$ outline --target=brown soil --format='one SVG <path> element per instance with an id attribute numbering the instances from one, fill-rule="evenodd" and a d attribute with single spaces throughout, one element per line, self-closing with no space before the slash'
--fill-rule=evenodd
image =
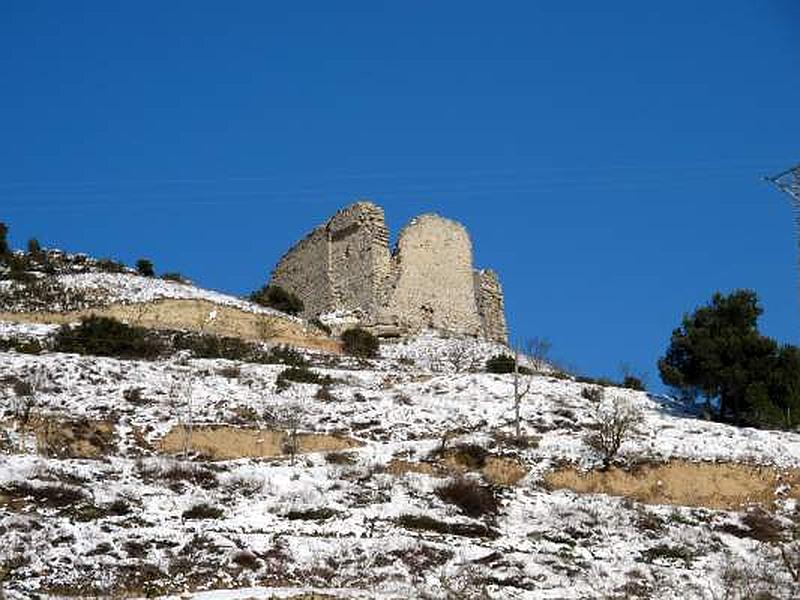
<path id="1" fill-rule="evenodd" d="M 115 426 L 110 422 L 85 419 L 67 420 L 37 416 L 30 421 L 25 428 L 26 431 L 35 435 L 38 451 L 43 455 L 61 458 L 75 458 L 96 459 L 114 453 L 116 444 Z"/>
<path id="2" fill-rule="evenodd" d="M 388 473 L 399 477 L 407 473 L 418 473 L 438 477 L 442 477 L 456 473 L 462 473 L 468 470 L 474 470 L 467 467 L 452 456 L 448 456 L 441 462 L 414 462 L 397 459 L 390 461 L 384 470 Z M 516 460 L 511 458 L 488 456 L 483 466 L 479 471 L 490 483 L 498 485 L 513 486 L 527 474 L 527 469 Z"/>
<path id="3" fill-rule="evenodd" d="M 0 312 L 0 321 L 61 324 L 74 322 L 85 316 L 92 315 L 111 317 L 150 329 L 175 329 L 204 332 L 256 341 L 267 341 L 323 350 L 337 353 L 341 352 L 341 344 L 337 341 L 314 333 L 301 322 L 283 317 L 252 313 L 232 307 L 195 299 L 162 299 L 151 302 L 132 304 L 113 304 L 109 306 L 68 312 L 38 312 L 34 313 L 12 312 Z M 209 323 L 207 319 L 210 311 L 216 311 L 216 318 Z"/>
<path id="4" fill-rule="evenodd" d="M 738 510 L 745 506 L 755 504 L 768 507 L 774 503 L 776 488 L 789 485 L 787 496 L 800 499 L 800 469 L 781 470 L 774 468 L 732 463 L 696 463 L 678 460 L 674 460 L 667 463 L 641 465 L 630 471 L 614 468 L 603 471 L 582 472 L 573 467 L 569 467 L 550 472 L 545 477 L 545 484 L 552 489 L 568 489 L 581 493 L 599 493 L 630 498 L 648 504 L 660 504 L 703 507 L 713 509 Z"/>
<path id="5" fill-rule="evenodd" d="M 486 479 L 490 482 L 497 485 L 510 486 L 516 485 L 527 473 L 528 469 L 515 459 L 502 457 L 490 457 L 486 458 L 486 463 L 481 471 Z"/>
<path id="6" fill-rule="evenodd" d="M 247 457 L 274 457 L 286 455 L 284 450 L 288 437 L 286 432 L 279 430 L 244 428 L 236 428 L 228 426 L 194 427 L 191 436 L 191 448 L 215 460 L 226 460 Z M 321 434 L 298 434 L 298 453 L 340 451 L 356 447 L 361 444 L 353 439 L 340 436 Z M 160 440 L 159 447 L 162 452 L 171 454 L 181 452 L 184 445 L 185 431 L 180 425 L 172 429 Z"/>
<path id="7" fill-rule="evenodd" d="M 442 476 L 447 474 L 447 469 L 435 463 L 423 462 L 414 462 L 398 459 L 394 459 L 386 465 L 385 471 L 392 475 L 401 476 L 407 473 L 415 473 L 433 476 Z"/>

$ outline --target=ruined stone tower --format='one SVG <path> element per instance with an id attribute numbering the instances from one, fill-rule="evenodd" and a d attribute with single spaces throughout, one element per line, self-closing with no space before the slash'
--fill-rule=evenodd
<path id="1" fill-rule="evenodd" d="M 369 202 L 358 202 L 339 211 L 325 223 L 315 229 L 283 256 L 272 273 L 271 282 L 298 295 L 305 303 L 305 318 L 325 317 L 335 313 L 381 335 L 404 335 L 428 328 L 481 337 L 506 343 L 507 337 L 502 291 L 496 274 L 489 270 L 475 271 L 472 262 L 472 243 L 462 224 L 431 214 L 415 218 L 401 231 L 394 252 L 389 253 L 389 237 L 382 208 Z"/>

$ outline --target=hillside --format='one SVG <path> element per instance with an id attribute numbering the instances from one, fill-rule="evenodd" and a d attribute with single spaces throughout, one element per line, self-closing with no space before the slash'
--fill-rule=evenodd
<path id="1" fill-rule="evenodd" d="M 265 340 L 333 351 L 338 350 L 338 344 L 319 330 L 300 319 L 231 295 L 201 288 L 187 281 L 142 276 L 118 263 L 49 250 L 38 258 L 18 252 L 16 261 L 25 267 L 14 276 L 12 270 L 0 264 L 0 321 L 31 323 L 69 323 L 91 314 L 116 318 L 129 323 L 149 328 L 193 331 L 260 341 Z"/>
<path id="2" fill-rule="evenodd" d="M 521 407 L 522 439 L 513 437 L 513 376 L 464 371 L 499 350 L 497 345 L 428 334 L 405 342 L 384 343 L 380 358 L 367 361 L 318 352 L 304 353 L 325 384 L 290 383 L 280 392 L 276 383 L 287 365 L 178 357 L 157 361 L 133 361 L 53 353 L 0 353 L 4 453 L 0 456 L 0 573 L 7 598 L 50 596 L 248 598 L 751 598 L 764 589 L 774 598 L 798 598 L 790 567 L 797 564 L 797 528 L 800 521 L 800 434 L 744 429 L 700 420 L 669 399 L 610 387 L 601 398 L 585 391 L 596 386 L 539 374 Z M 602 471 L 600 456 L 586 442 L 601 408 L 617 402 L 629 403 L 643 415 L 635 433 L 626 439 L 614 467 Z M 2 336 L 48 336 L 53 327 L 5 323 Z"/>

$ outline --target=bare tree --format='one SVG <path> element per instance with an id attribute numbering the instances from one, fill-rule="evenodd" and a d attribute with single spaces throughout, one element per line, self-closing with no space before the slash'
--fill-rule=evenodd
<path id="1" fill-rule="evenodd" d="M 182 453 L 185 457 L 191 452 L 192 446 L 193 422 L 193 376 L 189 362 L 190 352 L 182 351 L 177 354 L 173 363 L 173 368 L 176 372 L 170 390 L 169 398 L 177 419 L 183 437 L 182 442 Z"/>
<path id="2" fill-rule="evenodd" d="M 36 419 L 33 410 L 36 404 L 36 397 L 39 392 L 47 389 L 49 382 L 49 375 L 45 368 L 34 370 L 24 378 L 15 380 L 13 386 L 14 395 L 11 402 L 12 412 L 18 430 L 18 451 L 24 451 L 24 441 L 29 425 Z"/>
<path id="3" fill-rule="evenodd" d="M 529 394 L 532 388 L 533 380 L 529 373 L 523 374 L 521 370 L 521 366 L 520 362 L 522 354 L 519 348 L 514 349 L 514 407 L 515 437 L 518 443 L 522 440 L 521 423 L 521 407 L 523 399 Z M 522 378 L 524 374 L 524 381 Z"/>
<path id="4" fill-rule="evenodd" d="M 552 343 L 548 339 L 539 337 L 533 337 L 526 342 L 525 347 L 525 352 L 529 358 L 534 371 L 541 372 L 547 370 L 549 363 L 549 354 L 552 347 Z"/>
<path id="5" fill-rule="evenodd" d="M 586 437 L 586 443 L 593 449 L 600 454 L 603 461 L 603 468 L 607 468 L 617 455 L 622 444 L 636 434 L 638 426 L 642 421 L 642 414 L 629 400 L 614 396 L 600 402 L 597 406 L 594 417 L 594 431 Z"/>
<path id="6" fill-rule="evenodd" d="M 299 431 L 305 425 L 307 418 L 305 407 L 300 401 L 293 401 L 286 404 L 276 405 L 267 408 L 265 412 L 265 420 L 274 426 L 285 430 L 286 436 L 282 449 L 290 458 L 290 464 L 294 466 L 297 453 L 299 452 Z"/>
<path id="7" fill-rule="evenodd" d="M 469 343 L 457 343 L 453 344 L 445 350 L 442 357 L 444 362 L 456 373 L 468 372 L 476 370 L 480 362 L 480 358 L 473 344 Z"/>

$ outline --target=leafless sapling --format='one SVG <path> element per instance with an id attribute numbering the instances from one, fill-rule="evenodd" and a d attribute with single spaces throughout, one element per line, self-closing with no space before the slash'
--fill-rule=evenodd
<path id="1" fill-rule="evenodd" d="M 586 437 L 586 443 L 599 454 L 603 462 L 603 468 L 607 468 L 618 454 L 623 443 L 635 435 L 643 418 L 640 410 L 627 399 L 617 396 L 610 396 L 599 402 L 596 408 L 594 418 L 594 431 Z"/>

